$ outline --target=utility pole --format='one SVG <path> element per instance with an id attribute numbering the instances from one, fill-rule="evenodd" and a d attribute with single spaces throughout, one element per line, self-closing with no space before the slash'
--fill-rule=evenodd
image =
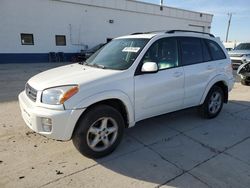
<path id="1" fill-rule="evenodd" d="M 228 40 L 228 36 L 231 22 L 232 14 L 233 13 L 228 13 L 229 18 L 228 23 L 227 31 L 226 36 L 226 43 Z"/>
<path id="2" fill-rule="evenodd" d="M 160 9 L 162 12 L 163 8 L 163 0 L 161 0 L 160 3 Z"/>

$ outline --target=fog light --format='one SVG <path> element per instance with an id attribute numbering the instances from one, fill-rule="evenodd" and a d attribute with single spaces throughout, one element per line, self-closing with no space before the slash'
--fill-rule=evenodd
<path id="1" fill-rule="evenodd" d="M 52 119 L 48 118 L 41 118 L 42 127 L 44 132 L 51 132 L 52 128 Z"/>

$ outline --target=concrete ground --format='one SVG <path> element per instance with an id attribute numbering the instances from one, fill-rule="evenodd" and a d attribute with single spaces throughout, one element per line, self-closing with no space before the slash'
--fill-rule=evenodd
<path id="1" fill-rule="evenodd" d="M 195 109 L 190 109 L 168 114 L 142 121 L 135 127 L 127 130 L 121 144 L 113 154 L 98 160 L 89 159 L 79 154 L 71 142 L 60 142 L 48 139 L 33 132 L 25 125 L 20 115 L 17 99 L 17 95 L 24 87 L 25 83 L 31 75 L 61 64 L 26 64 L 24 65 L 0 65 L 0 187 L 110 187 L 195 187 L 199 188 L 208 187 L 250 187 L 250 86 L 246 86 L 236 83 L 234 88 L 229 97 L 229 103 L 224 105 L 222 112 L 217 118 L 210 120 L 201 119 L 197 114 Z"/>

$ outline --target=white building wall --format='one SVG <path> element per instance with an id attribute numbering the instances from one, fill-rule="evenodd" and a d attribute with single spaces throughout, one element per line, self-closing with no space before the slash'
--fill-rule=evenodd
<path id="1" fill-rule="evenodd" d="M 165 7 L 161 12 L 159 6 L 155 5 L 128 0 L 37 0 L 0 0 L 0 53 L 48 53 L 49 51 L 72 53 L 78 52 L 86 46 L 91 47 L 97 44 L 106 42 L 106 38 L 112 38 L 135 32 L 158 30 L 183 29 L 195 30 L 209 32 L 212 19 L 212 15 L 173 8 Z M 34 36 L 34 45 L 21 45 L 20 33 L 32 33 Z M 66 46 L 56 46 L 55 41 L 55 35 L 66 35 Z M 113 20 L 115 23 L 109 23 L 109 20 Z"/>

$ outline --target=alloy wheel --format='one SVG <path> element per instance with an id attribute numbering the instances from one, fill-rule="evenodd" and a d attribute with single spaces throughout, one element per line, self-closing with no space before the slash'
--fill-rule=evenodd
<path id="1" fill-rule="evenodd" d="M 208 109 L 211 114 L 213 114 L 217 113 L 220 109 L 222 102 L 222 97 L 220 92 L 216 91 L 214 91 L 211 96 L 209 102 Z"/>
<path id="2" fill-rule="evenodd" d="M 109 117 L 103 117 L 94 122 L 89 128 L 87 135 L 87 143 L 90 148 L 94 151 L 99 151 L 97 152 L 103 151 L 110 147 L 115 141 L 117 137 L 118 131 L 118 127 L 117 123 L 113 118 Z"/>

